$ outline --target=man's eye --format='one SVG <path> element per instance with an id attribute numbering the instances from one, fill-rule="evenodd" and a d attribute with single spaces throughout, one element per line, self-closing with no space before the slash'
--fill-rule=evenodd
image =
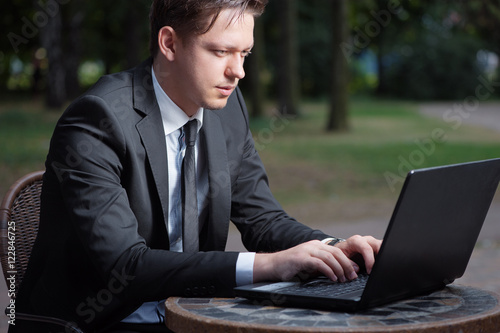
<path id="1" fill-rule="evenodd" d="M 251 53 L 251 51 L 245 51 L 241 52 L 242 57 L 248 57 Z"/>
<path id="2" fill-rule="evenodd" d="M 227 55 L 228 51 L 222 50 L 216 50 L 214 51 L 217 56 L 223 56 Z"/>

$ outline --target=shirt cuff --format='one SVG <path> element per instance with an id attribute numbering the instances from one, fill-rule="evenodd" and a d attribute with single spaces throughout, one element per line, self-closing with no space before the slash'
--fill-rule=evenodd
<path id="1" fill-rule="evenodd" d="M 241 252 L 238 257 L 236 265 L 236 285 L 239 286 L 245 285 L 253 283 L 253 269 L 255 256 L 255 252 Z"/>

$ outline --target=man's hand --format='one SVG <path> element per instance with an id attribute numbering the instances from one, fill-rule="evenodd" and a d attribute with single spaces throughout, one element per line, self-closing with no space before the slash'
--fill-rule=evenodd
<path id="1" fill-rule="evenodd" d="M 334 246 L 328 245 L 316 240 L 307 242 L 286 250 L 269 254 L 257 253 L 255 257 L 254 266 L 254 282 L 267 281 L 286 281 L 291 279 L 300 274 L 306 274 L 311 276 L 322 274 L 334 281 L 338 281 L 343 282 L 357 278 L 357 274 L 359 271 L 359 265 L 351 259 L 360 256 L 363 258 L 366 270 L 369 274 L 373 267 L 375 260 L 375 256 L 378 252 L 382 242 L 370 236 L 360 236 L 356 235 L 349 238 L 344 242 L 338 243 Z"/>

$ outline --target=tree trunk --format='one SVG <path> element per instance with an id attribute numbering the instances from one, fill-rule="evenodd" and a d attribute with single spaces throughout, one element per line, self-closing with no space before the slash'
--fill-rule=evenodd
<path id="1" fill-rule="evenodd" d="M 332 45 L 333 49 L 332 56 L 332 69 L 331 103 L 328 122 L 326 127 L 327 131 L 340 131 L 349 129 L 348 118 L 348 73 L 347 60 L 342 52 L 341 45 L 347 41 L 347 7 L 346 0 L 332 0 Z"/>
<path id="2" fill-rule="evenodd" d="M 383 62 L 384 52 L 384 42 L 383 37 L 384 33 L 382 29 L 378 37 L 377 63 L 378 79 L 378 85 L 376 89 L 376 94 L 380 96 L 386 95 L 387 91 L 386 76 L 385 72 L 385 67 Z"/>
<path id="3" fill-rule="evenodd" d="M 387 85 L 386 76 L 386 72 L 385 67 L 383 61 L 385 55 L 386 49 L 386 31 L 387 27 L 383 24 L 378 34 L 379 35 L 375 37 L 375 41 L 377 45 L 377 61 L 378 81 L 378 85 L 376 89 L 376 94 L 380 96 L 386 95 L 388 90 Z M 383 10 L 385 5 L 387 6 L 386 0 L 377 0 L 377 11 Z"/>
<path id="4" fill-rule="evenodd" d="M 125 3 L 127 10 L 124 16 L 124 22 L 123 22 L 125 31 L 124 36 L 124 44 L 126 48 L 126 68 L 131 68 L 136 66 L 140 63 L 141 59 L 140 50 L 141 52 L 141 46 L 139 26 L 143 21 L 137 19 L 137 13 L 141 11 L 141 2 L 134 0 Z"/>
<path id="5" fill-rule="evenodd" d="M 279 0 L 279 4 L 281 40 L 281 49 L 278 66 L 279 70 L 279 77 L 278 81 L 279 87 L 280 113 L 286 115 L 299 115 L 299 109 L 300 94 L 299 83 L 299 63 L 297 30 L 297 0 Z"/>
<path id="6" fill-rule="evenodd" d="M 66 83 L 67 95 L 68 98 L 72 99 L 78 96 L 80 92 L 80 86 L 78 74 L 78 70 L 81 60 L 82 46 L 81 29 L 85 14 L 84 3 L 80 0 L 73 0 L 69 5 L 68 11 L 69 15 L 68 22 L 66 22 L 67 28 L 67 36 L 65 52 Z"/>
<path id="7" fill-rule="evenodd" d="M 254 34 L 255 44 L 251 54 L 246 61 L 248 74 L 249 98 L 251 107 L 250 111 L 251 117 L 259 117 L 263 115 L 263 108 L 265 96 L 265 90 L 261 79 L 260 72 L 263 65 L 264 55 L 264 39 L 262 22 L 258 19 L 256 22 Z"/>
<path id="8" fill-rule="evenodd" d="M 62 41 L 61 37 L 62 33 L 62 14 L 60 8 L 51 16 L 47 18 L 47 23 L 40 31 L 40 36 L 41 44 L 47 51 L 47 56 L 49 65 L 47 77 L 46 102 L 46 105 L 51 108 L 60 108 L 66 100 L 66 93 L 65 80 L 66 76 L 62 48 Z"/>

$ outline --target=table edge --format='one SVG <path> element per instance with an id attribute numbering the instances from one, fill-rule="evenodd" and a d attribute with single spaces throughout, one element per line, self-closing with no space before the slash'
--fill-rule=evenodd
<path id="1" fill-rule="evenodd" d="M 431 323 L 406 324 L 400 326 L 374 327 L 367 331 L 365 327 L 343 327 L 339 328 L 325 327 L 294 327 L 288 326 L 284 327 L 261 324 L 254 324 L 242 322 L 234 322 L 222 319 L 215 319 L 201 316 L 197 316 L 179 306 L 176 302 L 183 297 L 171 297 L 166 300 L 165 305 L 165 317 L 167 327 L 175 332 L 179 330 L 189 327 L 189 331 L 184 332 L 202 333 L 203 332 L 229 333 L 286 332 L 294 333 L 305 332 L 329 332 L 333 333 L 340 332 L 373 332 L 377 333 L 384 332 L 390 332 L 421 333 L 424 329 L 426 333 L 437 333 L 441 332 L 452 333 L 475 331 L 486 333 L 498 333 L 497 330 L 491 332 L 485 329 L 489 327 L 500 327 L 500 295 L 490 291 L 481 289 L 481 291 L 491 294 L 497 301 L 497 306 L 487 311 L 462 318 L 464 319 L 457 318 Z M 222 299 L 234 299 L 232 298 L 219 298 Z M 457 327 L 450 327 L 451 324 Z M 479 289 L 473 287 L 467 288 Z"/>

